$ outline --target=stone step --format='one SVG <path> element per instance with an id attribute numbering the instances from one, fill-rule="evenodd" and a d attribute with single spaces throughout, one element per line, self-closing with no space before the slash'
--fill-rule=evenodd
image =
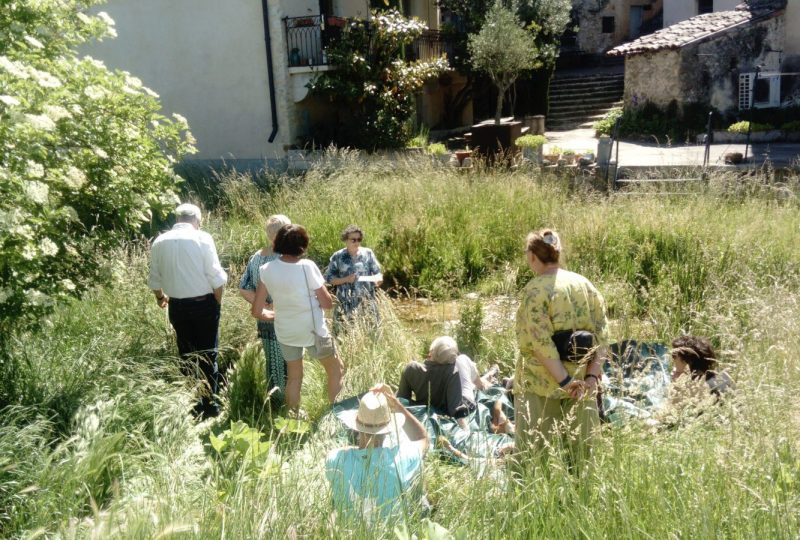
<path id="1" fill-rule="evenodd" d="M 550 86 L 585 86 L 601 84 L 624 84 L 624 76 L 613 76 L 609 77 L 590 77 L 568 78 L 555 78 L 551 79 Z"/>
<path id="2" fill-rule="evenodd" d="M 596 86 L 592 88 L 550 88 L 550 99 L 580 96 L 588 94 L 594 95 L 603 94 L 616 94 L 621 96 L 625 90 L 625 87 L 621 86 Z"/>
<path id="3" fill-rule="evenodd" d="M 604 106 L 618 102 L 621 96 L 591 96 L 591 95 L 579 100 L 550 101 L 549 114 L 551 115 L 555 113 L 578 109 L 594 108 L 598 106 Z"/>
<path id="4" fill-rule="evenodd" d="M 590 109 L 583 109 L 549 114 L 546 118 L 547 124 L 560 121 L 578 121 L 582 123 L 586 122 L 593 118 L 602 117 L 603 113 L 608 111 L 610 107 L 603 106 Z"/>

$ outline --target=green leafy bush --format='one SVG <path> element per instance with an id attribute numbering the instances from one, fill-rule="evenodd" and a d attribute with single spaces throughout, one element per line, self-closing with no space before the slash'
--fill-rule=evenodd
<path id="1" fill-rule="evenodd" d="M 353 20 L 348 22 L 340 37 L 328 47 L 329 61 L 338 68 L 322 73 L 309 84 L 310 92 L 337 104 L 349 113 L 347 120 L 338 126 L 330 141 L 320 141 L 324 144 L 332 142 L 339 146 L 369 149 L 405 147 L 410 137 L 408 121 L 414 112 L 415 94 L 429 78 L 437 75 L 447 68 L 446 58 L 442 57 L 429 62 L 419 61 L 409 62 L 399 58 L 398 51 L 409 45 L 427 29 L 419 20 L 405 18 L 395 10 L 374 13 L 370 20 Z"/>
<path id="2" fill-rule="evenodd" d="M 743 134 L 747 134 L 748 131 L 757 132 L 763 132 L 771 130 L 775 128 L 769 124 L 752 122 L 752 124 L 748 121 L 740 121 L 730 125 L 727 129 L 728 132 Z"/>
<path id="3" fill-rule="evenodd" d="M 794 121 L 788 122 L 781 125 L 781 130 L 788 132 L 800 132 L 800 120 L 796 120 Z"/>
<path id="4" fill-rule="evenodd" d="M 433 143 L 427 146 L 427 152 L 432 155 L 438 156 L 446 154 L 447 150 L 445 144 L 441 143 Z"/>
<path id="5" fill-rule="evenodd" d="M 485 348 L 482 336 L 483 314 L 483 310 L 482 301 L 477 300 L 465 302 L 460 309 L 460 315 L 458 324 L 456 328 L 456 340 L 461 352 L 470 356 L 473 360 L 477 360 L 482 354 Z"/>
<path id="6" fill-rule="evenodd" d="M 524 147 L 537 148 L 542 146 L 548 141 L 545 137 L 541 135 L 536 135 L 528 134 L 530 135 L 525 135 L 518 138 L 515 141 L 516 146 L 520 147 Z"/>
<path id="7" fill-rule="evenodd" d="M 607 135 L 611 135 L 617 119 L 621 118 L 623 114 L 623 107 L 618 107 L 610 110 L 599 120 L 594 123 L 592 127 L 595 131 L 595 136 Z"/>
<path id="8" fill-rule="evenodd" d="M 171 167 L 181 155 L 194 150 L 186 119 L 174 114 L 172 121 L 159 114 L 160 105 L 155 94 L 129 73 L 109 71 L 100 61 L 78 55 L 73 48 L 89 39 L 115 36 L 113 22 L 104 12 L 92 17 L 82 11 L 96 1 L 65 0 L 60 2 L 4 2 L 0 19 L 0 165 L 0 337 L 0 345 L 13 329 L 36 323 L 57 301 L 82 295 L 87 289 L 108 280 L 99 263 L 105 251 L 138 232 L 143 224 L 175 204 L 178 179 Z"/>

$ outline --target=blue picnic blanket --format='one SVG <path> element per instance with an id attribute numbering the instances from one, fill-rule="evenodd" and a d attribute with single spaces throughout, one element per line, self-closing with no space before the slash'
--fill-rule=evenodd
<path id="1" fill-rule="evenodd" d="M 670 382 L 671 360 L 668 347 L 664 344 L 627 340 L 611 345 L 611 360 L 604 365 L 602 404 L 604 420 L 616 425 L 623 424 L 631 419 L 648 417 L 665 403 Z M 514 441 L 513 437 L 506 434 L 492 434 L 490 428 L 493 406 L 499 401 L 506 416 L 513 421 L 514 413 L 512 397 L 505 388 L 496 386 L 477 393 L 477 408 L 469 417 L 470 432 L 462 429 L 455 420 L 423 405 L 414 405 L 404 402 L 410 412 L 426 427 L 432 448 L 437 448 L 439 437 L 446 437 L 453 447 L 467 455 L 472 465 L 482 466 L 497 455 L 499 449 Z M 332 414 L 340 418 L 341 412 L 358 409 L 359 395 L 340 401 L 333 406 Z M 342 425 L 338 436 L 355 445 L 355 436 Z M 455 462 L 468 463 L 449 452 L 441 451 L 442 456 Z M 393 445 L 399 441 L 389 441 Z"/>

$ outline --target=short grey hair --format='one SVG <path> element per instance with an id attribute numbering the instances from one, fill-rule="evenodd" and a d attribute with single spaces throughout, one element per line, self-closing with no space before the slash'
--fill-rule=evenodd
<path id="1" fill-rule="evenodd" d="M 183 203 L 176 208 L 174 212 L 179 222 L 180 221 L 189 221 L 193 218 L 199 222 L 202 220 L 202 216 L 201 211 L 198 206 L 190 203 Z"/>
<path id="2" fill-rule="evenodd" d="M 278 232 L 283 226 L 292 224 L 290 220 L 287 216 L 280 214 L 272 215 L 267 219 L 266 229 L 266 233 L 268 238 L 271 243 L 275 238 Z"/>
<path id="3" fill-rule="evenodd" d="M 440 336 L 432 341 L 429 351 L 431 362 L 437 364 L 453 364 L 455 361 L 459 353 L 456 341 L 451 336 Z"/>

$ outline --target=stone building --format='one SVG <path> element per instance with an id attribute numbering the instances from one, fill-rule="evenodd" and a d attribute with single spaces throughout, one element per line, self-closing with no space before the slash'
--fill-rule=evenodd
<path id="1" fill-rule="evenodd" d="M 619 44 L 639 37 L 661 27 L 663 4 L 671 0 L 573 0 L 572 17 L 572 26 L 577 26 L 578 30 L 574 35 L 574 46 L 578 52 L 586 54 L 600 54 Z"/>
<path id="2" fill-rule="evenodd" d="M 674 101 L 681 107 L 690 104 L 708 105 L 723 113 L 747 109 L 773 107 L 795 103 L 798 77 L 792 75 L 800 66 L 800 13 L 800 2 L 783 0 L 749 0 L 731 10 L 707 13 L 695 16 L 613 49 L 608 54 L 625 56 L 625 107 L 634 107 L 649 102 L 664 108 Z"/>

